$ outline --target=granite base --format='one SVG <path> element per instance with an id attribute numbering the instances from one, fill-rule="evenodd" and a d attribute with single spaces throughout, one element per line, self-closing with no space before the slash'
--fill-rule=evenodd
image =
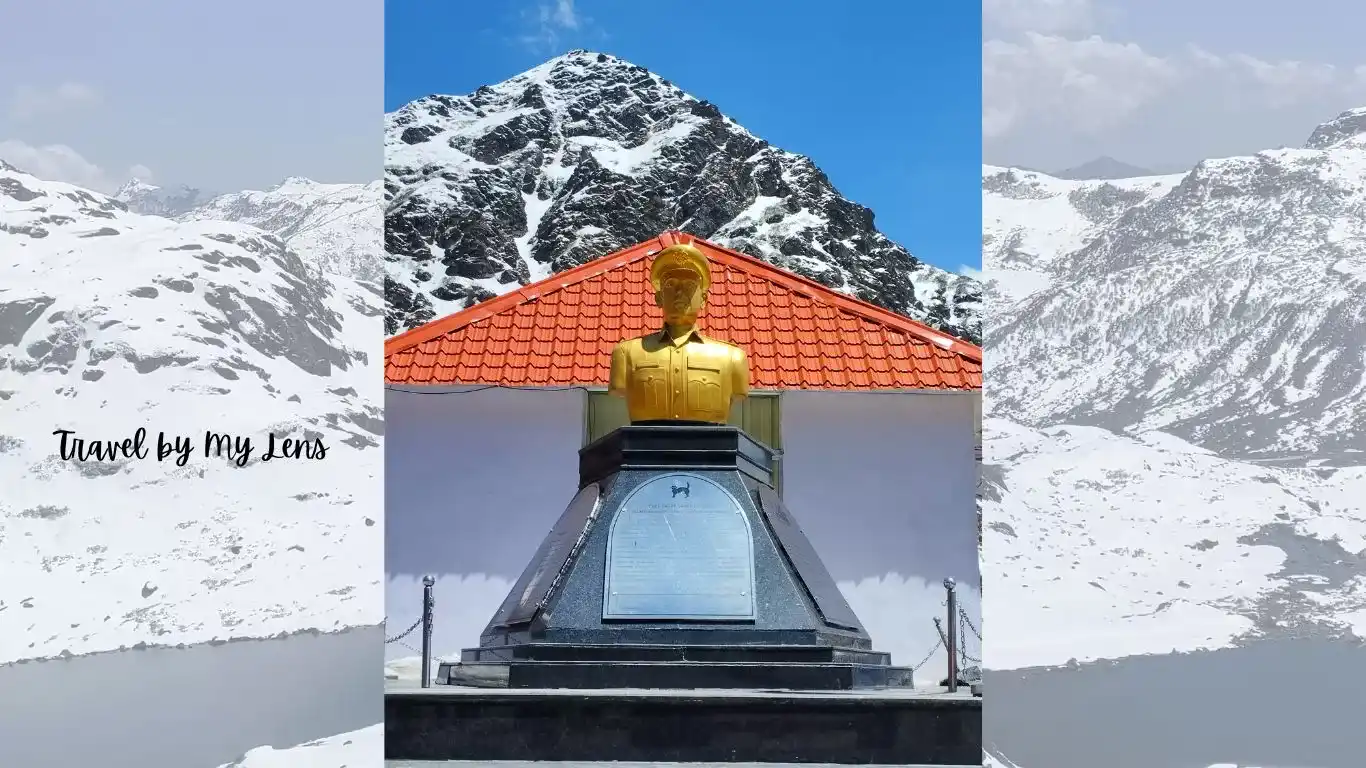
<path id="1" fill-rule="evenodd" d="M 439 687 L 386 692 L 385 704 L 385 760 L 462 760 L 831 763 L 835 764 L 980 765 L 982 750 L 981 700 L 968 696 L 881 696 L 874 694 L 794 694 L 663 691 L 498 691 Z"/>

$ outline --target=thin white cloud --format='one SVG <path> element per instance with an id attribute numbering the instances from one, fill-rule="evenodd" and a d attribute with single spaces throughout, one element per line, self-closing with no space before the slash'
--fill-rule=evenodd
<path id="1" fill-rule="evenodd" d="M 71 147 L 61 144 L 33 145 L 14 139 L 0 140 L 0 158 L 23 171 L 42 179 L 69 183 L 98 192 L 112 194 L 129 175 L 147 180 L 152 177 L 151 170 L 144 165 L 134 165 L 125 177 L 119 178 L 84 157 Z"/>
<path id="2" fill-rule="evenodd" d="M 959 274 L 977 281 L 982 281 L 986 278 L 983 270 L 967 265 L 961 265 L 958 270 Z"/>
<path id="3" fill-rule="evenodd" d="M 1180 76 L 1179 70 L 1166 60 L 1149 54 L 1134 44 L 1113 43 L 1095 35 L 1079 40 L 1027 31 L 1019 41 L 989 40 L 983 44 L 983 133 L 987 139 L 999 137 L 1032 119 L 1072 126 L 1083 132 L 1098 132 L 1123 121 L 1139 107 L 1169 89 Z"/>
<path id="4" fill-rule="evenodd" d="M 1334 100 L 1345 109 L 1366 100 L 1366 66 L 1348 70 L 1323 63 L 1267 60 L 1245 53 L 1219 54 L 1195 47 L 1169 55 L 1154 54 L 1133 43 L 1116 42 L 1094 35 L 1079 40 L 1027 31 L 1014 40 L 986 40 L 983 46 L 983 133 L 988 142 L 1018 131 L 1054 132 L 1058 135 L 1094 136 L 1128 123 L 1145 109 L 1179 103 L 1202 105 L 1201 119 L 1209 119 L 1209 109 L 1220 108 L 1230 113 L 1245 114 Z"/>
<path id="5" fill-rule="evenodd" d="M 1302 49 L 1298 56 L 1274 54 L 1255 48 L 1217 48 L 1198 37 L 1160 43 L 1141 36 L 1154 20 L 1140 18 L 1162 10 L 1119 0 L 983 0 L 983 146 L 986 163 L 1062 169 L 1105 154 L 1145 167 L 1174 172 L 1204 158 L 1247 154 L 1280 146 L 1300 146 L 1315 126 L 1345 110 L 1366 106 L 1366 55 L 1345 65 L 1315 48 Z M 1189 33 L 1198 36 L 1203 28 L 1194 24 Z"/>
<path id="6" fill-rule="evenodd" d="M 30 85 L 22 85 L 16 88 L 11 97 L 9 108 L 9 116 L 16 121 L 27 121 L 38 117 L 57 115 L 97 105 L 100 101 L 100 95 L 91 87 L 81 83 L 68 81 L 51 88 L 42 88 Z"/>
<path id="7" fill-rule="evenodd" d="M 150 183 L 153 181 L 154 177 L 153 171 L 145 165 L 139 164 L 135 164 L 129 170 L 129 174 L 130 178 Z"/>
<path id="8" fill-rule="evenodd" d="M 550 53 L 559 52 L 561 38 L 567 34 L 577 32 L 585 27 L 588 20 L 579 15 L 572 0 L 554 0 L 554 2 L 544 2 L 523 14 L 532 30 L 519 37 L 519 41 L 539 53 Z"/>
<path id="9" fill-rule="evenodd" d="M 984 26 L 988 32 L 1009 32 L 1030 31 L 1047 34 L 1086 32 L 1091 30 L 1096 20 L 1097 10 L 1092 0 L 983 0 L 982 6 Z"/>

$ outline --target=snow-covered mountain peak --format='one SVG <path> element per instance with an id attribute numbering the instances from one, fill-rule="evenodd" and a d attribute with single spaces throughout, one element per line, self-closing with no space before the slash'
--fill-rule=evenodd
<path id="1" fill-rule="evenodd" d="M 467 96 L 433 95 L 412 102 L 386 117 L 389 134 L 396 133 L 401 143 L 388 142 L 386 163 L 422 161 L 402 146 L 423 145 L 435 133 L 450 133 L 451 146 L 481 164 L 498 166 L 505 155 L 531 144 L 544 149 L 555 126 L 565 137 L 580 138 L 574 149 L 588 151 L 594 159 L 610 168 L 629 170 L 630 158 L 612 159 L 603 152 L 616 143 L 623 149 L 638 149 L 656 134 L 662 139 L 680 138 L 698 123 L 688 109 L 680 110 L 679 106 L 703 103 L 644 68 L 607 54 L 575 50 L 497 84 L 483 86 Z M 707 104 L 704 117 L 720 117 L 719 109 Z M 452 160 L 438 155 L 435 162 Z"/>
<path id="2" fill-rule="evenodd" d="M 118 200 L 125 201 L 137 196 L 153 193 L 161 188 L 134 176 L 126 182 L 114 193 L 113 198 Z"/>
<path id="3" fill-rule="evenodd" d="M 137 178 L 132 178 L 121 186 L 113 195 L 113 199 L 125 204 L 134 212 L 148 215 L 175 216 L 190 210 L 203 202 L 205 197 L 201 190 L 184 185 L 168 189 Z"/>
<path id="4" fill-rule="evenodd" d="M 274 186 L 268 191 L 280 191 L 311 190 L 324 187 L 352 186 L 350 185 L 325 185 L 308 178 L 300 176 L 289 176 Z"/>
<path id="5" fill-rule="evenodd" d="M 1108 156 L 1102 156 L 1087 162 L 1052 174 L 1058 178 L 1080 180 L 1095 180 L 1124 179 L 1158 175 L 1151 171 L 1116 159 Z"/>
<path id="6" fill-rule="evenodd" d="M 669 230 L 683 230 L 764 259 L 795 272 L 976 341 L 980 333 L 980 290 L 976 281 L 920 262 L 875 228 L 872 211 L 842 197 L 811 159 L 772 147 L 721 113 L 716 106 L 693 97 L 647 69 L 604 53 L 573 51 L 500 83 L 461 96 L 435 95 L 414 101 L 386 116 L 386 168 L 387 332 L 396 333 Z"/>
<path id="7" fill-rule="evenodd" d="M 1304 146 L 1310 149 L 1328 149 L 1350 143 L 1354 144 L 1358 148 L 1366 148 L 1366 107 L 1360 107 L 1343 112 L 1333 119 L 1315 128 Z"/>
<path id="8" fill-rule="evenodd" d="M 382 278 L 380 224 L 381 185 L 378 181 L 368 184 L 342 183 L 321 183 L 302 176 L 291 176 L 265 190 L 246 190 L 208 198 L 198 190 L 184 186 L 171 191 L 135 178 L 124 184 L 113 197 L 135 213 L 173 218 L 182 221 L 229 221 L 247 224 L 267 231 L 277 236 L 317 271 L 378 282 Z"/>
<path id="9" fill-rule="evenodd" d="M 662 98 L 698 100 L 645 68 L 610 54 L 578 49 L 549 60 L 527 71 L 499 83 L 478 89 L 468 97 L 477 105 L 491 104 L 494 95 L 511 95 L 522 98 L 532 86 L 553 92 L 561 103 L 568 103 L 577 97 L 590 96 L 595 85 L 608 81 L 625 84 L 635 92 L 657 89 Z M 529 106 L 536 96 L 534 92 L 526 96 Z"/>
<path id="10" fill-rule="evenodd" d="M 985 236 L 987 274 L 999 275 L 997 264 L 1023 263 L 1036 273 L 1035 289 L 993 307 L 991 355 L 995 415 L 1035 425 L 1066 421 L 1115 428 L 1163 429 L 1224 455 L 1319 453 L 1327 457 L 1366 446 L 1366 413 L 1353 405 L 1366 396 L 1362 318 L 1366 302 L 1366 151 L 1352 141 L 1339 141 L 1318 149 L 1280 149 L 1202 162 L 1182 177 L 1167 177 L 1097 227 L 1060 226 L 1053 181 L 984 167 L 984 202 L 987 222 L 1013 217 L 1012 248 Z M 1019 244 L 1038 241 L 1042 257 Z"/>

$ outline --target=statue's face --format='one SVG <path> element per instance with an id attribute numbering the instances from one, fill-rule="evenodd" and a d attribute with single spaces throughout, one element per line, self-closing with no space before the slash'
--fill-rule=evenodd
<path id="1" fill-rule="evenodd" d="M 656 295 L 656 301 L 663 311 L 665 322 L 672 324 L 691 322 L 695 320 L 703 305 L 705 299 L 700 278 L 696 273 L 689 270 L 675 270 L 664 275 Z"/>

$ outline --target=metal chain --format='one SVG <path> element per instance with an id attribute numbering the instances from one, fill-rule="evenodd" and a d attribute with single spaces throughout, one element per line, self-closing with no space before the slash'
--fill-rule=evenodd
<path id="1" fill-rule="evenodd" d="M 982 640 L 981 634 L 974 625 L 964 609 L 960 606 L 958 610 L 959 616 L 960 635 L 963 640 L 962 645 L 959 650 L 960 657 L 964 662 L 961 666 L 967 667 L 967 661 L 976 664 L 981 664 L 981 659 L 973 656 L 968 653 L 966 649 L 966 640 L 967 634 L 965 630 L 971 630 L 972 634 L 977 638 L 980 644 Z"/>
<path id="2" fill-rule="evenodd" d="M 966 651 L 967 641 L 967 636 L 966 629 L 970 623 L 967 619 L 966 614 L 960 611 L 959 626 L 960 645 L 959 652 L 960 661 L 959 668 L 967 668 L 970 663 L 980 663 L 980 660 L 973 657 Z"/>
<path id="3" fill-rule="evenodd" d="M 980 633 L 975 627 L 965 611 L 959 606 L 959 616 L 960 636 L 963 641 L 959 651 L 960 658 L 965 662 L 960 666 L 966 667 L 968 662 L 975 664 L 981 664 L 981 659 L 971 656 L 966 650 L 966 639 L 967 635 L 965 630 L 971 630 L 972 634 L 977 637 L 980 645 L 982 639 Z"/>
<path id="4" fill-rule="evenodd" d="M 385 644 L 392 644 L 400 641 L 417 629 L 422 623 L 422 617 L 419 617 L 413 624 L 400 634 L 385 639 Z M 387 616 L 384 623 L 387 627 Z"/>
<path id="5" fill-rule="evenodd" d="M 918 672 L 921 667 L 928 663 L 938 649 L 943 646 L 943 642 L 936 642 L 921 661 L 912 667 L 912 672 Z"/>
<path id="6" fill-rule="evenodd" d="M 966 622 L 963 622 L 963 608 L 958 608 L 958 666 L 959 670 L 967 666 L 967 630 Z"/>
<path id="7" fill-rule="evenodd" d="M 980 631 L 975 627 L 963 608 L 960 606 L 958 609 L 961 621 L 971 630 L 973 634 L 979 641 L 983 640 Z"/>

